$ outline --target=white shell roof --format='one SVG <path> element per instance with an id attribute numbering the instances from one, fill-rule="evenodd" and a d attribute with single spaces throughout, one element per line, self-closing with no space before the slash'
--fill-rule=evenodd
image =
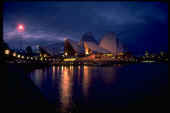
<path id="1" fill-rule="evenodd" d="M 99 46 L 105 49 L 106 49 L 114 54 L 117 54 L 118 45 L 118 41 L 116 37 L 115 33 L 111 33 L 113 32 L 109 33 L 105 35 L 104 36 L 102 40 L 100 41 L 100 45 Z"/>
<path id="2" fill-rule="evenodd" d="M 101 53 L 111 53 L 109 51 L 101 47 L 100 47 L 96 44 L 92 42 L 86 41 L 84 43 L 85 47 L 86 49 L 86 47 L 90 49 L 94 52 Z"/>

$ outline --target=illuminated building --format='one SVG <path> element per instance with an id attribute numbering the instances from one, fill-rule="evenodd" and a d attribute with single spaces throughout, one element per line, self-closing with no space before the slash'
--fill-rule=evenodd
<path id="1" fill-rule="evenodd" d="M 84 45 L 85 53 L 86 55 L 95 54 L 99 59 L 99 57 L 104 58 L 110 57 L 118 55 L 123 55 L 123 47 L 119 40 L 117 38 L 115 34 L 116 33 L 110 32 L 112 33 L 109 33 L 105 35 L 104 36 L 100 42 L 99 45 L 95 42 L 93 41 L 83 41 Z"/>
<path id="2" fill-rule="evenodd" d="M 103 54 L 107 53 L 105 54 L 110 53 L 109 51 L 105 49 L 100 47 L 96 44 L 92 42 L 89 42 L 85 41 L 84 43 L 84 47 L 86 51 L 84 51 L 89 53 L 87 54 L 98 53 L 105 53 Z"/>
<path id="3" fill-rule="evenodd" d="M 91 41 L 87 41 L 91 39 L 85 40 L 80 42 L 82 43 L 78 43 L 74 41 L 67 39 L 65 40 L 64 45 L 64 55 L 68 57 L 74 57 L 81 54 L 86 55 L 84 58 L 79 58 L 82 60 L 93 60 L 97 59 L 104 60 L 111 60 L 116 59 L 111 57 L 115 56 L 120 55 L 120 57 L 124 55 L 123 50 L 123 48 L 119 41 L 116 37 L 114 33 L 108 33 L 110 34 L 105 35 L 103 39 L 101 41 L 99 45 L 95 42 Z"/>

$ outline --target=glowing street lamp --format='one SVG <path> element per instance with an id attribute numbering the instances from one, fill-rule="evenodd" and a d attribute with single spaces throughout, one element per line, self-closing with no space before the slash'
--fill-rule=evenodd
<path id="1" fill-rule="evenodd" d="M 47 57 L 47 54 L 44 54 L 44 57 Z"/>
<path id="2" fill-rule="evenodd" d="M 28 59 L 29 59 L 28 55 L 27 58 Z"/>
<path id="3" fill-rule="evenodd" d="M 68 54 L 66 51 L 64 55 L 67 56 Z"/>
<path id="4" fill-rule="evenodd" d="M 24 56 L 21 56 L 22 59 L 24 59 Z"/>
<path id="5" fill-rule="evenodd" d="M 22 56 L 19 54 L 16 56 L 19 58 Z"/>
<path id="6" fill-rule="evenodd" d="M 9 51 L 8 49 L 3 52 L 7 55 L 11 54 L 10 53 L 10 49 Z"/>

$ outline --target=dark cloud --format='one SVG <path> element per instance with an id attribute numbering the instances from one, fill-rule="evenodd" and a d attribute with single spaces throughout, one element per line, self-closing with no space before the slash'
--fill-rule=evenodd
<path id="1" fill-rule="evenodd" d="M 103 35 L 108 32 L 113 31 L 117 33 L 120 40 L 132 50 L 135 48 L 142 50 L 142 48 L 153 48 L 151 49 L 167 48 L 168 32 L 167 33 L 168 25 L 168 4 L 159 2 L 29 2 L 25 2 L 19 3 L 5 3 L 3 15 L 4 15 L 4 40 L 10 40 L 14 39 L 19 36 L 26 40 L 30 40 L 37 39 L 47 41 L 54 41 L 62 40 L 66 37 L 76 40 L 79 40 L 84 33 L 89 31 L 92 32 L 97 40 L 100 40 Z M 16 32 L 16 26 L 20 23 L 25 24 L 25 32 L 21 35 Z M 152 43 L 147 45 L 146 46 L 146 42 Z M 155 41 L 149 41 L 153 39 Z M 155 46 L 148 46 L 153 45 Z"/>

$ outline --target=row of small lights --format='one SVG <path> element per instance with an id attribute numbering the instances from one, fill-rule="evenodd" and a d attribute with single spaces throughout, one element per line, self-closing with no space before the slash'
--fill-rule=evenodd
<path id="1" fill-rule="evenodd" d="M 12 57 L 15 57 L 23 59 L 25 58 L 33 60 L 33 59 L 38 60 L 38 57 L 34 57 L 24 56 L 19 54 L 17 55 L 18 54 L 14 52 L 12 55 L 14 56 Z M 47 55 L 46 54 L 42 55 L 41 53 L 40 55 L 40 59 L 42 62 L 44 57 L 46 62 L 47 60 L 47 57 L 46 59 Z M 4 51 L 5 56 L 6 55 L 9 55 L 11 53 L 10 50 L 9 51 L 8 49 Z M 52 61 L 56 60 L 57 62 L 57 59 L 50 59 L 52 58 L 48 59 L 50 61 L 51 61 L 54 60 Z"/>
<path id="2" fill-rule="evenodd" d="M 26 57 L 22 55 L 22 57 L 19 53 L 18 56 L 14 51 L 13 56 L 15 57 L 23 59 Z M 47 61 L 47 57 L 46 59 L 47 55 L 46 54 L 42 55 L 41 53 L 40 56 L 40 60 L 43 61 L 43 56 L 45 59 L 45 61 Z M 9 55 L 10 54 L 10 50 L 6 49 L 4 52 L 4 54 Z M 38 58 L 36 57 L 32 58 L 34 57 L 30 57 L 28 56 L 25 58 L 29 59 L 34 60 L 32 59 L 38 60 Z M 66 56 L 68 55 L 67 52 L 63 55 Z M 114 59 L 116 57 L 113 56 L 112 58 Z M 50 61 L 53 59 L 50 59 L 52 58 L 48 59 Z M 120 57 L 117 58 L 120 59 Z M 54 58 L 53 61 L 55 60 Z M 57 59 L 56 58 L 56 60 L 57 60 Z"/>

